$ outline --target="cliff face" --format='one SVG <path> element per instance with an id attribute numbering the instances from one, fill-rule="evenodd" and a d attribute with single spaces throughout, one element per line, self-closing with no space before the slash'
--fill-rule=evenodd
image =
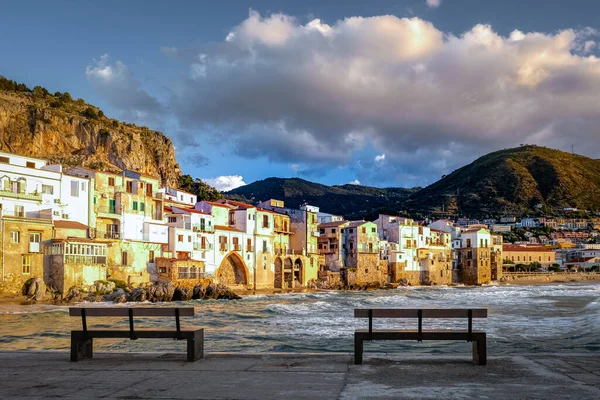
<path id="1" fill-rule="evenodd" d="M 45 159 L 66 166 L 83 165 L 100 170 L 111 171 L 129 169 L 160 177 L 163 183 L 173 187 L 179 187 L 180 168 L 175 158 L 175 152 L 171 140 L 161 133 L 147 128 L 124 123 L 105 117 L 102 112 L 80 100 L 75 101 L 63 94 L 34 93 L 0 90 L 0 150 L 17 154 Z"/>

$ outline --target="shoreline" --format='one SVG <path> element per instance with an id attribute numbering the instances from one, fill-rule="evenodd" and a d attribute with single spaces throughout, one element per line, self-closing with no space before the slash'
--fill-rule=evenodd
<path id="1" fill-rule="evenodd" d="M 584 283 L 593 284 L 600 284 L 600 274 L 588 275 L 579 275 L 574 273 L 569 275 L 554 275 L 550 274 L 540 275 L 529 275 L 525 274 L 521 277 L 512 277 L 509 279 L 501 281 L 493 281 L 489 284 L 481 285 L 464 285 L 460 284 L 427 286 L 428 285 L 400 286 L 388 289 L 361 289 L 357 290 L 345 289 L 318 289 L 312 288 L 290 289 L 251 289 L 235 290 L 235 293 L 241 296 L 270 295 L 280 295 L 304 293 L 359 292 L 365 291 L 382 290 L 386 291 L 409 287 L 414 288 L 436 288 L 440 287 L 451 288 L 463 288 L 483 286 L 483 287 L 506 286 L 530 286 L 572 284 L 580 284 Z M 82 304 L 82 302 L 69 303 L 58 300 L 47 300 L 37 301 L 29 299 L 25 296 L 0 296 L 0 306 L 19 306 L 48 305 L 67 306 L 71 305 Z M 114 304 L 108 301 L 104 303 Z M 573 279 L 576 277 L 580 279 Z"/>

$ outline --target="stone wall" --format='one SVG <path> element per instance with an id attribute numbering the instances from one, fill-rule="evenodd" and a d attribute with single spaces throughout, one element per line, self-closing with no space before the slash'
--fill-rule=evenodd
<path id="1" fill-rule="evenodd" d="M 205 266 L 203 261 L 187 260 L 160 257 L 155 259 L 159 278 L 159 283 L 172 282 L 177 282 L 178 284 L 181 282 L 192 281 L 196 282 L 204 277 L 204 272 Z M 195 268 L 197 273 L 197 278 L 189 279 L 179 279 L 179 268 L 186 268 L 190 269 Z"/>
<path id="2" fill-rule="evenodd" d="M 461 262 L 459 266 L 461 271 L 461 282 L 468 285 L 479 285 L 489 283 L 491 282 L 491 261 L 489 256 L 490 250 L 489 248 L 470 248 L 466 249 L 460 249 L 461 254 L 460 258 Z M 469 252 L 471 252 L 471 257 L 468 257 Z"/>

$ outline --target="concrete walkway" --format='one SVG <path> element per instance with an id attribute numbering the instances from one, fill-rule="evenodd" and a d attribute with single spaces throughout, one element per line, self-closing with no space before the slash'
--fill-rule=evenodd
<path id="1" fill-rule="evenodd" d="M 475 366 L 470 363 L 470 354 L 452 356 L 444 355 L 390 355 L 365 353 L 364 365 L 353 366 L 351 354 L 208 354 L 206 358 L 195 363 L 187 363 L 181 354 L 135 353 L 94 354 L 94 359 L 76 363 L 70 363 L 68 354 L 53 352 L 0 352 L 0 399 L 36 399 L 51 398 L 74 399 L 296 399 L 435 399 L 457 399 L 474 398 L 497 399 L 600 399 L 600 355 L 556 354 L 542 354 L 488 358 L 488 366 Z"/>

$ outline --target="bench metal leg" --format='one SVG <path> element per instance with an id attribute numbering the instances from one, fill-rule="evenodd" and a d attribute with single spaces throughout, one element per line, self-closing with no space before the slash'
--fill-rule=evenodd
<path id="1" fill-rule="evenodd" d="M 473 350 L 473 360 L 474 364 L 481 365 L 486 365 L 487 363 L 486 338 L 478 340 L 472 342 Z"/>
<path id="2" fill-rule="evenodd" d="M 204 348 L 203 343 L 204 345 L 204 329 L 201 329 L 195 332 L 194 331 L 194 336 L 187 339 L 187 362 L 193 362 L 203 358 L 204 356 L 203 352 Z"/>
<path id="3" fill-rule="evenodd" d="M 355 334 L 354 364 L 357 365 L 361 365 L 363 361 L 363 339 L 357 335 Z"/>
<path id="4" fill-rule="evenodd" d="M 71 351 L 70 358 L 72 362 L 76 362 L 85 359 L 92 358 L 93 354 L 93 338 L 84 338 L 83 332 L 77 331 L 71 331 Z"/>

